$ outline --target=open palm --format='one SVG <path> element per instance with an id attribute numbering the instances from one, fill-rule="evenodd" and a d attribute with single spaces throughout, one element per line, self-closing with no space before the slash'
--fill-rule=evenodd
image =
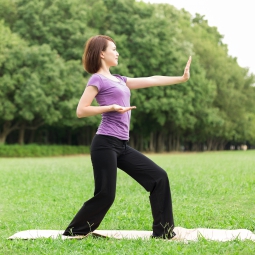
<path id="1" fill-rule="evenodd" d="M 187 63 L 185 68 L 184 71 L 183 77 L 186 81 L 187 80 L 190 78 L 190 65 L 192 60 L 191 56 L 190 56 Z"/>

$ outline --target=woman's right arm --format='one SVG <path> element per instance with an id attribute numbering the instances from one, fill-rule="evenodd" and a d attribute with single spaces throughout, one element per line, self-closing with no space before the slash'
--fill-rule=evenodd
<path id="1" fill-rule="evenodd" d="M 129 107 L 123 107 L 115 104 L 107 106 L 91 106 L 91 104 L 95 97 L 98 93 L 97 87 L 93 86 L 87 86 L 81 98 L 77 107 L 76 113 L 78 118 L 80 118 L 92 116 L 99 114 L 101 114 L 105 112 L 116 111 L 120 113 L 123 113 L 132 109 L 133 109 L 137 108 L 135 106 Z"/>

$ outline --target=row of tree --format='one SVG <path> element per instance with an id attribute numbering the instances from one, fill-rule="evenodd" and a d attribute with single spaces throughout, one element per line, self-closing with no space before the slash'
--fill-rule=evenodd
<path id="1" fill-rule="evenodd" d="M 80 120 L 76 118 L 75 109 L 89 77 L 82 69 L 81 58 L 85 41 L 95 34 L 107 34 L 115 39 L 120 56 L 120 64 L 111 71 L 130 77 L 160 75 L 181 76 L 189 55 L 193 56 L 191 71 L 191 78 L 187 83 L 165 87 L 157 87 L 132 91 L 132 104 L 138 108 L 132 112 L 130 143 L 139 150 L 156 151 L 165 151 L 180 150 L 181 147 L 190 150 L 212 150 L 223 149 L 230 143 L 244 143 L 255 144 L 255 98 L 254 75 L 249 73 L 248 69 L 239 66 L 236 58 L 228 55 L 228 48 L 222 41 L 223 37 L 216 28 L 209 26 L 204 17 L 198 14 L 194 17 L 184 9 L 179 10 L 168 4 L 150 4 L 133 0 L 0 0 L 0 36 L 0 143 L 48 143 L 89 144 L 100 121 L 100 115 Z"/>

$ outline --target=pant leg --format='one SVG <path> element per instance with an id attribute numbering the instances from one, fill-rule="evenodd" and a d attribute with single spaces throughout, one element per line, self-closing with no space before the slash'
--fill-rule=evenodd
<path id="1" fill-rule="evenodd" d="M 93 166 L 95 185 L 94 197 L 85 202 L 65 231 L 62 235 L 85 235 L 94 230 L 99 226 L 105 215 L 114 201 L 116 189 L 117 165 L 117 157 L 116 152 L 112 149 L 112 145 L 110 140 L 106 137 L 102 136 L 95 136 L 92 142 L 91 149 L 91 158 Z"/>
<path id="2" fill-rule="evenodd" d="M 172 204 L 170 188 L 168 177 L 166 172 L 160 167 L 151 160 L 139 152 L 127 145 L 125 152 L 117 158 L 117 166 L 124 171 L 133 178 L 140 184 L 148 191 L 150 192 L 150 202 L 152 211 L 153 221 L 153 236 L 161 236 L 165 238 L 171 238 L 173 234 L 174 222 L 172 208 Z"/>

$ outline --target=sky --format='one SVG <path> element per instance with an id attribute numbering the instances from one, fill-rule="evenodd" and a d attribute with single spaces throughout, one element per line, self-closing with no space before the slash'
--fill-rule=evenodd
<path id="1" fill-rule="evenodd" d="M 229 55 L 237 58 L 238 64 L 242 67 L 249 68 L 249 71 L 255 74 L 255 9 L 253 6 L 255 2 L 254 0 L 141 0 L 145 2 L 156 3 L 167 3 L 172 5 L 179 9 L 183 8 L 194 16 L 196 12 L 204 16 L 210 26 L 216 26 L 220 34 L 224 36 L 223 42 L 228 45 Z"/>

